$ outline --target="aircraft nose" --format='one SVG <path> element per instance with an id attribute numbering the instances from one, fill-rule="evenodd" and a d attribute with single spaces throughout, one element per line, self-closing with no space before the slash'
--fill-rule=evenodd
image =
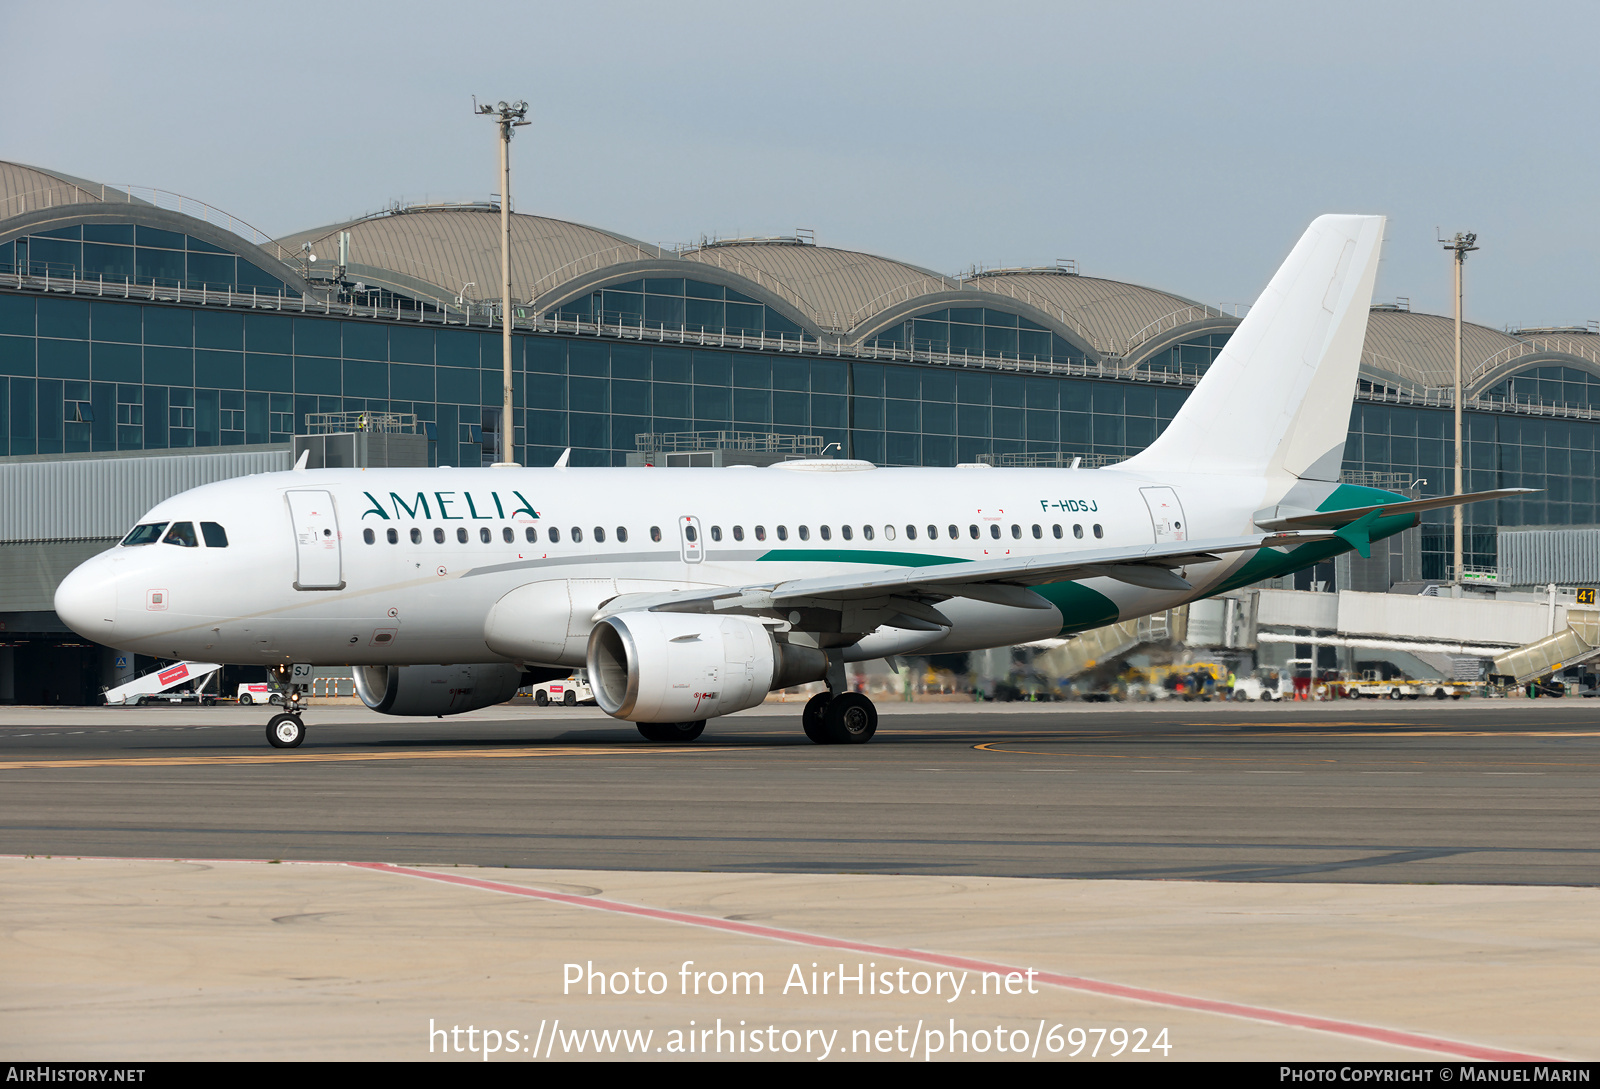
<path id="1" fill-rule="evenodd" d="M 70 572 L 58 587 L 54 599 L 55 611 L 65 624 L 75 632 L 96 642 L 107 643 L 114 627 L 116 615 L 116 591 L 115 570 L 111 564 L 91 559 Z"/>

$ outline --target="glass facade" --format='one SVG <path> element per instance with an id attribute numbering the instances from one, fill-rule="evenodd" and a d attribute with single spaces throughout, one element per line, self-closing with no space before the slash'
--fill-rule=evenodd
<path id="1" fill-rule="evenodd" d="M 1573 404 L 1593 408 L 1600 408 L 1600 376 L 1566 366 L 1552 365 L 1533 368 L 1515 375 L 1486 392 L 1484 397 L 1531 404 Z"/>
<path id="2" fill-rule="evenodd" d="M 979 454 L 1061 450 L 1127 456 L 1151 442 L 1179 408 L 1188 390 L 1135 383 L 1013 374 L 945 365 L 885 364 L 856 360 L 620 343 L 587 338 L 527 337 L 529 459 L 535 464 L 553 460 L 565 447 L 573 447 L 572 464 L 622 465 L 638 433 L 733 429 L 820 435 L 852 456 L 887 465 L 947 465 L 976 460 Z"/>
<path id="3" fill-rule="evenodd" d="M 1086 359 L 1084 352 L 1048 329 L 1025 318 L 1004 311 L 980 308 L 950 308 L 921 314 L 883 329 L 867 342 L 870 346 L 957 355 L 987 356 L 1014 359 L 1083 363 Z"/>
<path id="4" fill-rule="evenodd" d="M 562 305 L 556 312 L 559 318 L 627 325 L 641 325 L 650 329 L 693 330 L 749 335 L 800 335 L 801 328 L 776 310 L 723 285 L 682 278 L 649 278 L 610 285 Z"/>
<path id="5" fill-rule="evenodd" d="M 1600 439 L 1600 421 L 1533 417 L 1470 411 L 1464 413 L 1463 490 L 1468 492 L 1521 487 L 1540 489 L 1527 496 L 1465 507 L 1464 563 L 1469 566 L 1495 567 L 1497 526 L 1600 524 L 1600 507 L 1595 484 L 1597 443 Z M 1420 496 L 1450 495 L 1454 490 L 1454 415 L 1447 409 L 1417 408 L 1357 402 L 1353 409 L 1345 468 L 1383 472 L 1411 472 L 1427 482 L 1417 488 Z M 1444 578 L 1453 554 L 1453 512 L 1445 510 L 1425 513 L 1422 529 L 1423 577 Z"/>
<path id="6" fill-rule="evenodd" d="M 37 233 L 0 244 L 0 271 L 43 277 L 74 278 L 120 284 L 150 284 L 198 289 L 271 293 L 299 297 L 287 284 L 239 256 L 186 234 L 130 224 L 86 224 Z"/>
<path id="7" fill-rule="evenodd" d="M 1139 365 L 1141 369 L 1160 372 L 1185 374 L 1198 376 L 1204 374 L 1220 352 L 1231 334 L 1224 332 L 1203 335 L 1189 339 L 1157 353 Z"/>

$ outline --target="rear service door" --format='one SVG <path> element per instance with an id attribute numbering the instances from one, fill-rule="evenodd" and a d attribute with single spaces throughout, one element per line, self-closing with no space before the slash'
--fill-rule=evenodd
<path id="1" fill-rule="evenodd" d="M 682 558 L 686 564 L 697 564 L 704 558 L 704 541 L 699 519 L 693 516 L 681 516 L 678 520 Z"/>
<path id="2" fill-rule="evenodd" d="M 293 490 L 286 493 L 296 540 L 297 560 L 297 577 L 294 585 L 297 590 L 316 590 L 343 589 L 340 536 L 333 498 L 329 492 L 322 490 Z"/>
<path id="3" fill-rule="evenodd" d="M 1188 533 L 1182 508 L 1174 490 L 1166 487 L 1146 487 L 1140 489 L 1152 519 L 1155 544 L 1185 542 Z"/>

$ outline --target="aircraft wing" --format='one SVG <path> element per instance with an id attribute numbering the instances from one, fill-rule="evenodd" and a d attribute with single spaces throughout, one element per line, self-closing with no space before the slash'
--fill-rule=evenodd
<path id="1" fill-rule="evenodd" d="M 1331 531 L 1291 531 L 1226 538 L 1013 557 L 915 567 L 877 568 L 863 572 L 673 593 L 623 595 L 604 604 L 596 618 L 631 611 L 781 613 L 796 608 L 843 608 L 852 603 L 881 602 L 876 608 L 900 614 L 894 624 L 904 627 L 949 627 L 949 622 L 926 601 L 960 597 L 1023 608 L 1052 608 L 1051 603 L 1028 587 L 1039 584 L 1104 577 L 1151 589 L 1187 590 L 1192 587 L 1174 569 L 1217 560 L 1221 554 L 1329 540 L 1337 535 Z"/>

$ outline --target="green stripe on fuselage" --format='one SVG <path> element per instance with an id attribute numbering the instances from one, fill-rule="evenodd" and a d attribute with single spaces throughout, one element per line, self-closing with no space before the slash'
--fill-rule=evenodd
<path id="1" fill-rule="evenodd" d="M 1097 591 L 1078 582 L 1068 581 L 1045 584 L 1031 587 L 1034 591 L 1048 600 L 1058 608 L 1063 618 L 1063 625 L 1059 634 L 1066 635 L 1116 622 L 1119 618 L 1119 609 L 1112 600 Z"/>
<path id="2" fill-rule="evenodd" d="M 1106 596 L 1077 582 L 1066 581 L 1030 587 L 1058 608 L 1063 620 L 1061 634 L 1069 634 L 1104 625 L 1118 620 L 1118 607 Z M 787 549 L 770 551 L 761 557 L 761 561 L 812 562 L 849 562 L 891 566 L 914 567 L 944 565 L 971 562 L 965 559 L 904 552 L 830 549 Z"/>
<path id="3" fill-rule="evenodd" d="M 942 565 L 969 562 L 965 559 L 906 552 L 828 548 L 811 549 L 774 549 L 762 555 L 759 562 L 777 561 L 784 562 L 836 562 L 861 563 L 885 566 L 914 567 Z"/>

